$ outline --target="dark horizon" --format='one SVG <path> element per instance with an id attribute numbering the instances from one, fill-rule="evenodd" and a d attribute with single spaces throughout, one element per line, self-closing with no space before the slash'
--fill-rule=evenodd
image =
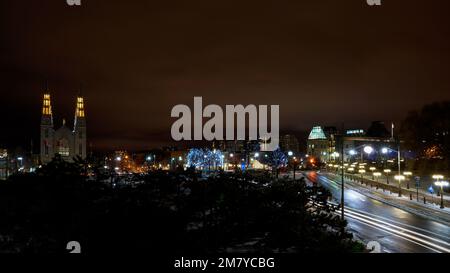
<path id="1" fill-rule="evenodd" d="M 0 65 L 2 80 L 0 116 L 2 120 L 1 147 L 28 146 L 32 138 L 38 143 L 41 104 L 46 80 L 52 96 L 55 127 L 60 127 L 63 117 L 72 125 L 76 98 L 81 83 L 86 101 L 88 140 L 95 150 L 123 149 L 138 150 L 170 145 L 171 108 L 178 104 L 192 105 L 194 96 L 203 96 L 204 104 L 280 104 L 280 132 L 304 133 L 314 125 L 329 125 L 367 128 L 374 119 L 398 123 L 412 110 L 418 110 L 425 104 L 450 99 L 450 80 L 448 76 L 450 20 L 447 15 L 450 3 L 440 0 L 426 5 L 417 0 L 384 1 L 381 7 L 370 7 L 362 0 L 340 2 L 328 0 L 292 3 L 209 1 L 158 3 L 143 0 L 130 5 L 122 1 L 82 1 L 81 7 L 69 7 L 64 0 L 31 2 L 7 0 L 0 4 L 3 37 Z"/>

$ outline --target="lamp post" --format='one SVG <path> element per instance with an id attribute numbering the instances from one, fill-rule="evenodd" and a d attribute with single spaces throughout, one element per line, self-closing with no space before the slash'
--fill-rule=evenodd
<path id="1" fill-rule="evenodd" d="M 439 181 L 435 182 L 435 185 L 440 187 L 440 191 L 441 199 L 440 208 L 443 209 L 444 209 L 444 202 L 443 195 L 444 195 L 443 191 L 443 187 L 445 187 L 449 186 L 449 182 L 445 181 Z"/>
<path id="2" fill-rule="evenodd" d="M 401 175 L 397 175 L 394 177 L 396 181 L 397 180 L 398 180 L 398 184 L 399 190 L 398 196 L 400 197 L 402 196 L 401 193 L 401 181 L 405 180 L 405 176 Z"/>
<path id="3" fill-rule="evenodd" d="M 381 149 L 381 153 L 385 156 L 382 156 L 383 165 L 382 163 L 383 169 L 386 165 L 387 156 L 386 156 L 389 151 L 388 148 L 384 147 Z"/>
<path id="4" fill-rule="evenodd" d="M 387 154 L 389 151 L 390 150 L 396 152 L 397 152 L 397 159 L 398 171 L 398 175 L 401 175 L 401 157 L 400 146 L 400 142 L 401 141 L 397 140 L 397 150 L 392 149 L 387 147 L 383 147 L 381 150 L 381 151 L 383 154 Z"/>
<path id="5" fill-rule="evenodd" d="M 407 189 L 411 188 L 410 187 L 410 183 L 409 185 L 410 179 L 410 178 L 413 174 L 413 173 L 409 171 L 405 171 L 404 173 L 403 171 L 403 175 L 408 179 L 406 179 L 407 183 Z"/>
<path id="6" fill-rule="evenodd" d="M 17 166 L 17 171 L 19 171 L 19 172 L 23 170 L 23 156 L 22 158 L 21 156 L 16 159 L 19 161 L 20 161 L 20 164 L 18 168 Z"/>
<path id="7" fill-rule="evenodd" d="M 293 179 L 295 182 L 295 177 L 296 165 L 295 167 L 296 161 L 295 163 L 296 159 L 295 156 L 294 158 L 293 155 L 294 153 L 292 151 L 288 151 L 288 154 L 287 152 L 289 159 L 290 157 L 291 159 L 293 156 L 293 161 L 292 159 L 293 171 Z"/>
<path id="8" fill-rule="evenodd" d="M 375 180 L 374 170 L 375 172 L 376 168 L 375 167 L 371 167 L 369 168 L 372 173 L 372 179 Z"/>
<path id="9" fill-rule="evenodd" d="M 366 171 L 362 169 L 361 169 L 358 171 L 361 175 L 361 180 L 363 177 L 363 175 Z"/>
<path id="10" fill-rule="evenodd" d="M 441 181 L 444 177 L 444 176 L 439 174 L 436 174 L 432 175 L 432 178 L 436 180 L 436 183 L 435 184 L 440 182 L 440 179 Z"/>
<path id="11" fill-rule="evenodd" d="M 373 148 L 370 146 L 364 146 L 363 151 L 368 155 L 369 155 L 373 152 Z M 363 163 L 363 154 L 361 151 L 361 163 Z"/>
<path id="12" fill-rule="evenodd" d="M 377 178 L 376 181 L 378 181 L 378 178 L 380 175 L 381 177 L 381 173 L 379 172 L 375 172 L 373 173 L 374 177 L 376 177 Z"/>
<path id="13" fill-rule="evenodd" d="M 389 183 L 389 173 L 392 171 L 389 169 L 384 169 L 384 171 L 382 172 L 384 172 L 386 176 L 386 181 L 388 185 Z"/>

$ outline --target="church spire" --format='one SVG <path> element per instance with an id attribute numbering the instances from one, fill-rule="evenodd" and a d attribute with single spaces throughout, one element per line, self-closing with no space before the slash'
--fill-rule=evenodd
<path id="1" fill-rule="evenodd" d="M 78 95 L 77 98 L 76 108 L 76 112 L 75 114 L 76 118 L 83 118 L 85 117 L 84 104 L 84 98 L 80 95 Z"/>
<path id="2" fill-rule="evenodd" d="M 52 116 L 52 114 L 51 99 L 50 94 L 48 90 L 46 90 L 46 92 L 44 94 L 43 100 L 42 115 L 45 116 Z"/>

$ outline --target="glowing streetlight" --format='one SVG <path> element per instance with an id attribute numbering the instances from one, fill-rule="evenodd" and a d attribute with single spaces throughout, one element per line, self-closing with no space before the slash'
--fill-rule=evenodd
<path id="1" fill-rule="evenodd" d="M 405 176 L 403 175 L 395 175 L 394 177 L 396 181 L 397 179 L 399 186 L 399 191 L 398 196 L 401 197 L 401 181 L 405 180 Z"/>
<path id="2" fill-rule="evenodd" d="M 437 183 L 441 181 L 440 180 L 444 179 L 444 176 L 440 174 L 436 174 L 432 175 L 432 178 L 436 180 Z"/>
<path id="3" fill-rule="evenodd" d="M 377 169 L 374 167 L 370 167 L 369 169 L 372 173 L 372 179 L 375 180 L 374 171 Z"/>
<path id="4" fill-rule="evenodd" d="M 410 182 L 410 178 L 413 174 L 413 173 L 409 171 L 405 171 L 404 173 L 403 171 L 403 175 L 407 178 L 408 178 L 407 181 L 407 189 L 411 188 L 410 187 L 409 182 Z"/>
<path id="5" fill-rule="evenodd" d="M 291 151 L 289 151 L 288 154 L 288 156 L 293 156 L 293 152 Z"/>
<path id="6" fill-rule="evenodd" d="M 360 169 L 362 170 L 357 171 L 361 174 L 361 178 L 363 178 L 363 174 L 367 171 Z"/>
<path id="7" fill-rule="evenodd" d="M 377 178 L 377 182 L 378 181 L 378 177 L 380 177 L 382 175 L 381 172 L 375 172 L 374 171 L 373 176 Z"/>
<path id="8" fill-rule="evenodd" d="M 442 210 L 444 207 L 444 203 L 443 196 L 444 192 L 443 191 L 443 187 L 445 187 L 449 186 L 449 182 L 447 181 L 438 181 L 434 183 L 436 184 L 435 185 L 440 187 L 441 202 L 440 207 Z"/>
<path id="9" fill-rule="evenodd" d="M 365 153 L 370 154 L 373 152 L 373 148 L 370 146 L 365 146 L 364 149 L 363 149 Z"/>
<path id="10" fill-rule="evenodd" d="M 445 176 L 438 174 L 436 174 L 432 176 L 432 178 L 438 181 L 443 179 L 444 177 Z"/>
<path id="11" fill-rule="evenodd" d="M 388 185 L 389 183 L 389 173 L 392 171 L 389 169 L 384 169 L 383 172 L 384 172 L 386 176 L 386 181 Z"/>
<path id="12" fill-rule="evenodd" d="M 259 152 L 255 153 L 254 157 L 257 158 L 259 157 L 259 153 L 257 153 Z"/>
<path id="13" fill-rule="evenodd" d="M 389 150 L 388 148 L 384 147 L 381 149 L 381 151 L 383 154 L 387 154 Z"/>

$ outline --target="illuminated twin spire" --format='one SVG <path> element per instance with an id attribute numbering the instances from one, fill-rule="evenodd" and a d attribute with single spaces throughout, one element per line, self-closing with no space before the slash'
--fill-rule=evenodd
<path id="1" fill-rule="evenodd" d="M 84 98 L 79 95 L 77 98 L 76 108 L 76 112 L 75 114 L 76 118 L 83 118 L 85 117 L 84 104 Z"/>
<path id="2" fill-rule="evenodd" d="M 51 101 L 50 94 L 45 92 L 43 100 L 42 115 L 47 116 L 51 116 L 52 114 Z"/>

